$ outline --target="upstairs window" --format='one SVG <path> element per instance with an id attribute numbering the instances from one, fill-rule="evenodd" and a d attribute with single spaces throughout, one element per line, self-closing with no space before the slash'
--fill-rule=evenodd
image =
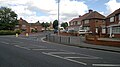
<path id="1" fill-rule="evenodd" d="M 114 17 L 111 17 L 110 20 L 110 22 L 114 22 Z"/>
<path id="2" fill-rule="evenodd" d="M 85 24 L 89 23 L 89 20 L 85 20 L 84 24 L 85 22 Z"/>
<path id="3" fill-rule="evenodd" d="M 120 13 L 119 15 L 119 22 L 120 20 Z"/>
<path id="4" fill-rule="evenodd" d="M 27 27 L 25 26 L 27 25 L 22 25 L 23 28 Z"/>
<path id="5" fill-rule="evenodd" d="M 80 22 L 79 20 L 78 25 L 82 23 Z"/>

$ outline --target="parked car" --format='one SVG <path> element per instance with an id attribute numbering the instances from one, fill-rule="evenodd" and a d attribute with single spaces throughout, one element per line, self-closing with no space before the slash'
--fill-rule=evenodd
<path id="1" fill-rule="evenodd" d="M 80 35 L 84 35 L 88 33 L 92 33 L 92 32 L 85 30 L 79 30 L 78 33 Z"/>

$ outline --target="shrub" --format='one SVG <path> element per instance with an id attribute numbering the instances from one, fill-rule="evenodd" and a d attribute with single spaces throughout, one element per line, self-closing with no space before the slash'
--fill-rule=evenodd
<path id="1" fill-rule="evenodd" d="M 15 31 L 7 30 L 0 30 L 0 35 L 15 35 L 17 33 Z"/>
<path id="2" fill-rule="evenodd" d="M 33 32 L 37 33 L 39 31 L 37 30 L 32 29 L 31 32 Z"/>
<path id="3" fill-rule="evenodd" d="M 19 34 L 23 31 L 21 30 L 15 30 L 16 31 L 14 32 Z"/>

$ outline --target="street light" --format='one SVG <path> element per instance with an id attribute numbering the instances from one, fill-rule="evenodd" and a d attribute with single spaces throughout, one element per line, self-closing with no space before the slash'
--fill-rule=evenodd
<path id="1" fill-rule="evenodd" d="M 60 6 L 60 0 L 58 0 L 58 36 L 60 31 L 59 30 L 59 16 L 60 12 L 59 14 L 60 8 L 59 10 Z"/>

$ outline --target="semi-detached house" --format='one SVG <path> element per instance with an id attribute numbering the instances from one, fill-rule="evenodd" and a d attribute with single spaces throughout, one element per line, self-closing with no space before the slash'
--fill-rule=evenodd
<path id="1" fill-rule="evenodd" d="M 23 33 L 32 33 L 33 30 L 37 30 L 38 32 L 43 30 L 41 29 L 43 28 L 39 22 L 33 23 L 29 23 L 25 20 L 21 18 L 17 21 L 19 22 L 17 26 L 16 24 L 16 29 L 22 30 Z"/>
<path id="2" fill-rule="evenodd" d="M 105 26 L 105 16 L 104 16 L 96 11 L 90 10 L 89 9 L 88 13 L 85 14 L 81 16 L 78 17 L 80 18 L 76 18 L 70 21 L 69 24 L 70 26 L 67 27 L 69 31 L 71 29 L 78 31 L 81 30 L 86 30 L 92 32 L 92 34 L 98 34 L 103 30 L 100 28 Z"/>
<path id="3" fill-rule="evenodd" d="M 109 35 L 109 37 L 119 37 L 120 39 L 120 8 L 114 11 L 114 12 L 107 16 L 106 21 L 106 27 L 107 25 L 106 29 L 107 27 L 106 34 Z"/>

